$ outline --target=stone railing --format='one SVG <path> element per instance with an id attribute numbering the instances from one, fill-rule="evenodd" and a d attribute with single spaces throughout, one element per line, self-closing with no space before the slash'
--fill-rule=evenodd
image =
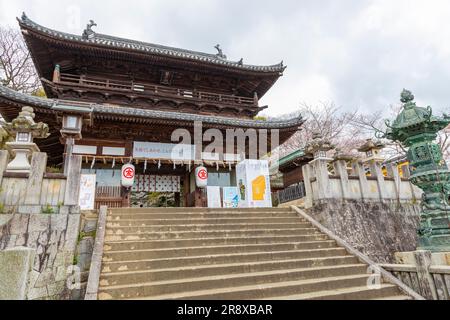
<path id="1" fill-rule="evenodd" d="M 419 202 L 421 199 L 422 191 L 410 183 L 408 179 L 401 178 L 397 168 L 393 165 L 388 165 L 387 171 L 387 175 L 383 174 L 382 166 L 381 162 L 373 161 L 366 163 L 356 159 L 348 161 L 323 157 L 318 157 L 303 167 L 303 173 L 305 182 L 306 198 L 305 204 L 306 208 L 310 208 L 324 200 L 336 199 L 349 200 L 360 200 L 370 202 L 398 201 L 401 202 Z"/>
<path id="2" fill-rule="evenodd" d="M 406 253 L 409 257 L 405 260 L 406 264 L 382 264 L 379 266 L 390 272 L 401 281 L 421 295 L 431 300 L 450 300 L 450 265 L 436 264 L 434 257 L 436 255 L 442 255 L 440 254 L 433 254 L 427 251 L 419 251 L 415 252 Z"/>
<path id="3" fill-rule="evenodd" d="M 78 201 L 81 170 L 81 157 L 77 156 L 73 156 L 68 159 L 70 169 L 66 177 L 64 174 L 50 174 L 45 172 L 47 165 L 47 154 L 38 152 L 33 153 L 31 160 L 31 168 L 29 172 L 21 173 L 6 171 L 9 156 L 8 152 L 4 150 L 0 150 L 0 214 L 29 213 L 79 213 Z"/>

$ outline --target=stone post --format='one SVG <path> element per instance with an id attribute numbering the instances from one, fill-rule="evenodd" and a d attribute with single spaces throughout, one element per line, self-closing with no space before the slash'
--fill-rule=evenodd
<path id="1" fill-rule="evenodd" d="M 327 157 L 327 152 L 335 147 L 327 140 L 323 138 L 319 132 L 315 132 L 313 135 L 313 140 L 308 143 L 305 148 L 305 152 L 314 156 L 314 158 L 309 164 L 310 168 L 305 170 L 304 174 L 306 174 L 305 179 L 312 179 L 311 170 L 312 167 L 314 174 L 314 176 L 316 178 L 317 190 L 317 197 L 312 194 L 313 190 L 307 187 L 306 191 L 308 194 L 308 189 L 310 189 L 311 198 L 321 200 L 328 199 L 332 197 L 329 175 L 328 167 L 328 163 L 332 161 L 333 159 Z"/>
<path id="2" fill-rule="evenodd" d="M 431 251 L 424 251 L 420 250 L 414 252 L 414 256 L 415 262 L 417 269 L 417 273 L 422 294 L 426 298 L 432 300 L 438 300 L 436 288 L 432 276 L 429 271 L 432 261 Z"/>
<path id="3" fill-rule="evenodd" d="M 305 198 L 305 208 L 308 209 L 312 207 L 314 199 L 313 198 L 311 180 L 312 177 L 311 172 L 311 168 L 310 164 L 307 164 L 302 167 L 302 169 L 304 180 L 306 197 Z"/>
<path id="4" fill-rule="evenodd" d="M 361 197 L 362 201 L 368 200 L 370 192 L 367 177 L 362 163 L 360 159 L 355 159 L 352 163 L 352 167 L 355 174 L 359 177 L 359 181 Z"/>
<path id="5" fill-rule="evenodd" d="M 391 163 L 387 165 L 388 176 L 392 177 L 394 180 L 394 186 L 397 196 L 396 198 L 399 199 L 401 198 L 401 191 L 402 191 L 401 187 L 402 185 L 400 175 L 399 173 L 396 165 L 392 163 Z M 412 198 L 414 198 L 414 193 L 412 193 Z"/>
<path id="6" fill-rule="evenodd" d="M 389 198 L 387 194 L 387 189 L 386 189 L 384 176 L 382 170 L 382 166 L 380 162 L 374 160 L 370 160 L 372 161 L 369 161 L 369 166 L 372 176 L 376 177 L 377 181 L 378 191 L 380 199 L 382 202 L 387 199 Z"/>
<path id="7" fill-rule="evenodd" d="M 384 177 L 382 170 L 382 163 L 384 162 L 384 158 L 380 156 L 380 151 L 386 146 L 379 141 L 375 141 L 369 138 L 357 151 L 365 153 L 365 157 L 362 162 L 367 164 L 370 168 L 371 176 L 376 178 L 377 182 L 378 191 L 379 197 L 381 201 L 388 199 L 387 191 L 386 189 Z"/>
<path id="8" fill-rule="evenodd" d="M 0 150 L 0 186 L 1 186 L 3 178 L 3 176 L 7 166 L 9 158 L 9 154 L 8 151 L 4 150 Z"/>
<path id="9" fill-rule="evenodd" d="M 354 158 L 350 155 L 346 155 L 340 152 L 340 150 L 336 150 L 336 153 L 334 157 L 334 161 L 333 163 L 335 171 L 339 178 L 341 189 L 342 198 L 347 200 L 351 198 L 350 195 L 351 193 L 350 188 L 349 177 L 347 169 L 347 163 L 348 161 L 352 161 Z"/>
<path id="10" fill-rule="evenodd" d="M 31 164 L 31 168 L 27 184 L 25 199 L 24 204 L 27 205 L 40 205 L 40 200 L 43 180 L 46 168 L 47 162 L 47 153 L 40 153 L 38 152 L 33 154 Z"/>
<path id="11" fill-rule="evenodd" d="M 69 206 L 78 206 L 79 202 L 80 183 L 81 175 L 81 171 L 82 157 L 78 155 L 73 155 L 68 158 L 68 170 L 64 202 L 64 205 Z"/>

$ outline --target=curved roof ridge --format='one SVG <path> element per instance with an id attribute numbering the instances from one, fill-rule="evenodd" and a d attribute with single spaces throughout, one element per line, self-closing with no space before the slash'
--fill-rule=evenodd
<path id="1" fill-rule="evenodd" d="M 304 121 L 301 116 L 286 120 L 271 120 L 267 121 L 259 120 L 250 120 L 217 116 L 212 116 L 195 114 L 178 112 L 153 110 L 142 109 L 115 105 L 104 105 L 72 101 L 74 108 L 83 104 L 92 108 L 94 113 L 109 114 L 113 114 L 138 117 L 173 120 L 192 121 L 200 121 L 213 124 L 220 124 L 232 126 L 252 128 L 275 129 L 280 129 L 289 128 L 302 125 Z M 15 91 L 0 84 L 0 98 L 5 98 L 14 102 L 32 106 L 44 107 L 42 108 L 57 110 L 59 105 L 70 106 L 71 100 L 66 100 L 52 99 L 37 97 L 27 94 Z"/>
<path id="2" fill-rule="evenodd" d="M 223 65 L 244 70 L 266 72 L 277 72 L 282 73 L 286 68 L 283 61 L 278 64 L 265 66 L 251 65 L 245 64 L 224 59 L 217 55 L 184 49 L 133 40 L 97 33 L 94 32 L 92 37 L 86 39 L 81 36 L 59 31 L 45 27 L 28 18 L 24 12 L 22 17 L 17 19 L 21 27 L 26 27 L 51 36 L 66 40 L 95 44 L 125 49 L 130 49 L 143 52 L 180 58 L 202 61 L 218 65 Z"/>

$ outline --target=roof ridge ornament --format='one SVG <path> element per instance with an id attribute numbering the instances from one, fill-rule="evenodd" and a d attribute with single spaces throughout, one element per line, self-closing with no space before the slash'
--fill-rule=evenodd
<path id="1" fill-rule="evenodd" d="M 223 51 L 220 47 L 220 44 L 217 44 L 214 48 L 219 52 L 215 55 L 222 59 L 227 59 L 227 57 L 224 53 L 223 55 Z"/>
<path id="2" fill-rule="evenodd" d="M 83 39 L 87 40 L 93 38 L 95 36 L 95 32 L 91 28 L 98 25 L 92 20 L 89 20 L 89 23 L 87 25 L 85 30 L 84 30 L 82 35 Z"/>
<path id="3" fill-rule="evenodd" d="M 25 12 L 22 12 L 21 20 L 23 21 L 28 20 L 28 18 Z"/>

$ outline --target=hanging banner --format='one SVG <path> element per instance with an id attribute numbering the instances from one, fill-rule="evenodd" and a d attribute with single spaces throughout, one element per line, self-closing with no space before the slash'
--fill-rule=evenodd
<path id="1" fill-rule="evenodd" d="M 208 208 L 220 208 L 222 207 L 221 196 L 221 188 L 219 187 L 207 187 L 207 194 Z"/>
<path id="2" fill-rule="evenodd" d="M 223 207 L 226 208 L 237 208 L 239 204 L 239 198 L 240 200 L 239 193 L 239 188 L 235 187 L 224 187 L 223 190 Z"/>
<path id="3" fill-rule="evenodd" d="M 121 183 L 123 187 L 129 187 L 129 188 L 133 187 L 135 180 L 135 166 L 131 164 L 125 164 L 122 168 L 121 173 L 122 171 L 122 174 Z"/>
<path id="4" fill-rule="evenodd" d="M 238 164 L 236 168 L 236 175 L 240 196 L 239 207 L 272 207 L 272 203 L 270 186 L 269 165 L 268 160 L 245 160 Z"/>
<path id="5" fill-rule="evenodd" d="M 158 143 L 146 142 L 134 142 L 133 147 L 133 158 L 152 159 L 179 160 L 191 160 L 191 161 L 195 159 L 195 145 L 177 144 Z"/>
<path id="6" fill-rule="evenodd" d="M 82 174 L 80 180 L 80 186 L 79 205 L 81 210 L 94 210 L 95 208 L 96 181 L 96 174 Z"/>

